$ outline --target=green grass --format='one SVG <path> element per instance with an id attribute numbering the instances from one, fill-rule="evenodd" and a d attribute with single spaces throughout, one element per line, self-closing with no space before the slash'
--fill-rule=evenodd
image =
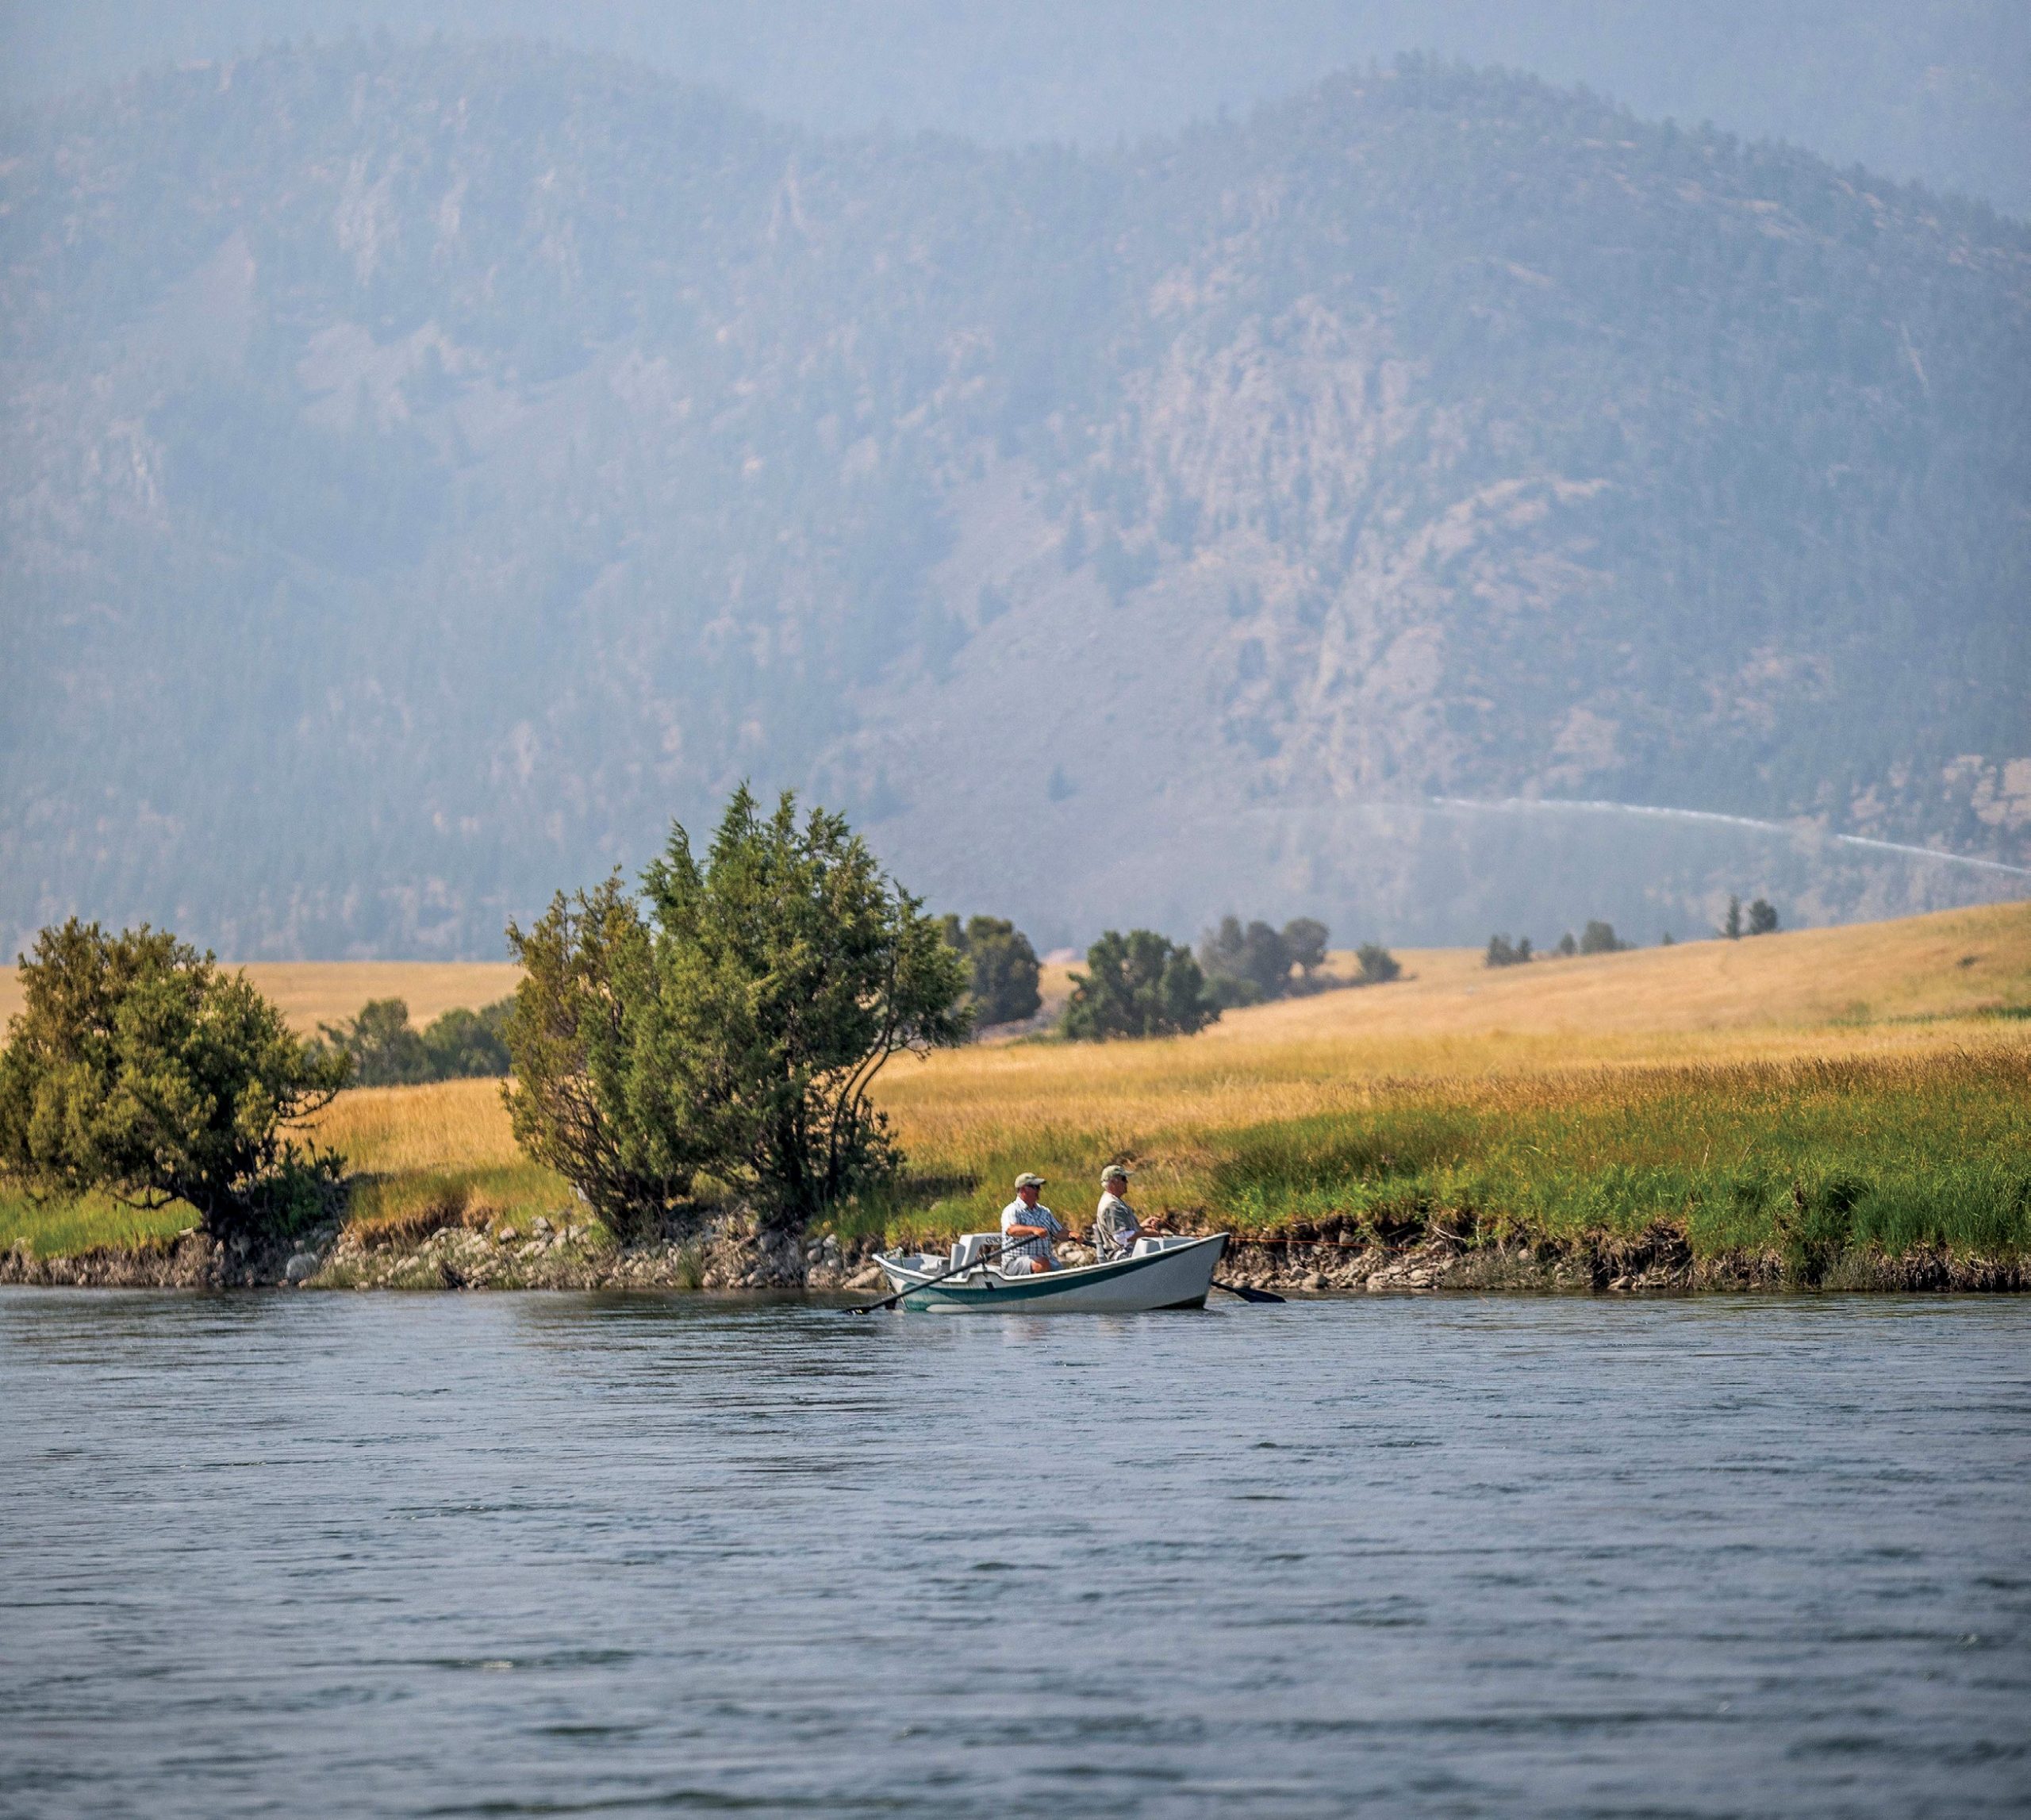
<path id="1" fill-rule="evenodd" d="M 1136 1199 L 1146 1208 L 1249 1232 L 1330 1223 L 1340 1231 L 1390 1231 L 1439 1215 L 1471 1217 L 1484 1235 L 1564 1241 L 1634 1237 L 1662 1223 L 1682 1229 L 1695 1256 L 1768 1251 L 1811 1262 L 1848 1246 L 1988 1254 L 2031 1251 L 2031 1069 L 2021 1055 L 1991 1052 L 1899 1059 L 1674 1067 L 1468 1082 L 1423 1082 L 1379 1090 L 1370 1108 L 1224 1129 L 1120 1133 L 1042 1128 L 1012 1143 L 970 1181 L 938 1177 L 935 1162 L 886 1200 L 849 1210 L 839 1227 L 927 1235 L 992 1225 L 1015 1169 L 1031 1166 L 1054 1177 L 1053 1204 L 1084 1223 L 1095 1159 L 1127 1153 L 1143 1162 Z"/>
<path id="2" fill-rule="evenodd" d="M 194 1211 L 179 1203 L 152 1211 L 140 1211 L 97 1194 L 79 1199 L 54 1198 L 39 1200 L 13 1188 L 0 1188 L 0 1252 L 21 1242 L 36 1257 L 74 1256 L 96 1248 L 134 1249 L 170 1239 L 197 1222 Z"/>
<path id="3" fill-rule="evenodd" d="M 1017 1170 L 1034 1168 L 1053 1178 L 1046 1198 L 1075 1226 L 1088 1219 L 1103 1161 L 1134 1161 L 1137 1204 L 1193 1225 L 1264 1233 L 1318 1227 L 1398 1237 L 1436 1217 L 1493 1236 L 1570 1242 L 1634 1238 L 1661 1224 L 1681 1230 L 1696 1257 L 1778 1253 L 1810 1275 L 1845 1250 L 1995 1256 L 2031 1254 L 2031 1059 L 2011 1049 L 1890 1058 L 1662 1066 L 1377 1083 L 1360 1108 L 1233 1124 L 1138 1123 L 1132 1112 L 1091 1124 L 1065 1117 L 962 1132 L 968 1149 L 942 1158 L 924 1143 L 901 1181 L 824 1223 L 840 1234 L 929 1238 L 993 1226 Z M 518 1225 L 574 1204 L 559 1177 L 509 1153 L 506 1160 L 386 1169 L 355 1178 L 348 1218 L 394 1246 L 414 1242 L 441 1224 Z M 42 1204 L 0 1195 L 0 1248 L 21 1236 L 42 1257 L 173 1236 L 194 1218 L 180 1206 L 147 1215 L 101 1199 Z"/>

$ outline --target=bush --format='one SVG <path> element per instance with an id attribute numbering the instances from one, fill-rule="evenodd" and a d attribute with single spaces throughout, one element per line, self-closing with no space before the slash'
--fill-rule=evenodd
<path id="1" fill-rule="evenodd" d="M 1379 985 L 1396 980 L 1401 976 L 1401 966 L 1390 952 L 1380 944 L 1370 943 L 1363 945 L 1356 951 L 1359 970 L 1357 983 L 1362 985 Z"/>
<path id="2" fill-rule="evenodd" d="M 1578 945 L 1579 954 L 1588 955 L 1626 951 L 1634 945 L 1618 939 L 1612 924 L 1604 921 L 1595 920 L 1587 922 Z"/>
<path id="3" fill-rule="evenodd" d="M 321 1025 L 325 1045 L 351 1057 L 353 1084 L 367 1086 L 413 1085 L 447 1079 L 505 1076 L 511 1064 L 503 1033 L 514 1002 L 511 996 L 476 1012 L 462 1008 L 447 1010 L 420 1034 L 411 1025 L 407 1003 L 399 997 L 369 1001 L 355 1018 L 339 1025 Z"/>
<path id="4" fill-rule="evenodd" d="M 1219 1016 L 1221 1006 L 1189 950 L 1154 931 L 1138 929 L 1125 935 L 1108 930 L 1087 951 L 1087 973 L 1073 974 L 1073 990 L 1063 1019 L 1063 1033 L 1070 1039 L 1090 1041 L 1193 1033 Z"/>
<path id="5" fill-rule="evenodd" d="M 942 921 L 942 932 L 947 944 L 964 958 L 969 972 L 969 997 L 976 1023 L 991 1026 L 1025 1020 L 1035 1016 L 1041 1007 L 1040 965 L 1031 942 L 1008 920 L 975 915 L 962 926 L 957 914 L 947 914 Z"/>
<path id="6" fill-rule="evenodd" d="M 1231 914 L 1201 936 L 1197 962 L 1216 1002 L 1224 1008 L 1260 1003 L 1319 988 L 1315 976 L 1326 961 L 1328 927 L 1312 918 L 1294 918 L 1280 931 L 1258 919 L 1244 925 Z"/>
<path id="7" fill-rule="evenodd" d="M 287 1142 L 284 1129 L 325 1105 L 347 1080 L 350 1061 L 295 1037 L 276 1008 L 239 973 L 222 973 L 213 958 L 146 925 L 113 937 L 75 919 L 40 933 L 33 956 L 20 961 L 25 1006 L 10 1023 L 7 1047 L 0 1054 L 0 1172 L 75 1196 L 97 1190 L 144 1208 L 184 1202 L 213 1234 L 290 1229 L 315 1206 L 338 1171 L 338 1159 Z"/>
<path id="8" fill-rule="evenodd" d="M 752 1193 L 770 1224 L 794 1227 L 893 1172 L 901 1160 L 868 1095 L 878 1071 L 894 1054 L 958 1043 L 967 1035 L 966 968 L 917 901 L 888 880 L 843 818 L 814 809 L 800 825 L 788 792 L 766 819 L 744 785 L 734 794 L 702 866 L 676 826 L 662 858 L 646 870 L 641 904 L 624 893 L 617 874 L 590 895 L 559 899 L 528 935 L 511 924 L 508 939 L 528 972 L 506 1031 L 516 1079 L 506 1092 L 516 1135 L 531 1154 L 571 1180 L 616 1234 L 628 1237 L 687 1194 L 701 1173 Z"/>

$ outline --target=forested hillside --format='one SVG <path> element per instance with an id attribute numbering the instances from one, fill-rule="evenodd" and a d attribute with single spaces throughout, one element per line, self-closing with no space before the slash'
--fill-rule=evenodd
<path id="1" fill-rule="evenodd" d="M 1524 79 L 1428 65 L 1333 79 L 1252 119 L 1110 154 L 986 152 L 948 138 L 819 140 L 624 67 L 512 46 L 350 44 L 179 72 L 8 121 L 0 144 L 0 602 L 8 653 L 0 747 L 0 922 L 15 932 L 65 911 L 169 921 L 235 954 L 496 954 L 502 920 L 612 864 L 645 858 L 673 813 L 697 821 L 733 780 L 800 785 L 850 812 L 939 906 L 1014 912 L 1046 941 L 1133 919 L 1187 930 L 1231 907 L 1433 939 L 1594 914 L 1685 930 L 1718 889 L 1771 887 L 1818 916 L 1946 902 L 1997 880 L 1820 847 L 1572 828 L 1451 802 L 1603 798 L 1772 818 L 2031 864 L 2031 230 L 1989 213 L 1778 151 L 1651 125 Z"/>

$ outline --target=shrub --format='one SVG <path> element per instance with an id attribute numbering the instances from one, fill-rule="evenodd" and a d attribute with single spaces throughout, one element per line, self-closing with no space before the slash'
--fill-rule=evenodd
<path id="1" fill-rule="evenodd" d="M 1064 1034 L 1076 1040 L 1103 1041 L 1115 1038 L 1194 1033 L 1220 1016 L 1220 1006 L 1189 950 L 1156 932 L 1138 929 L 1125 935 L 1108 930 L 1088 950 L 1086 973 L 1073 974 L 1073 990 L 1063 1018 Z"/>
<path id="2" fill-rule="evenodd" d="M 295 1037 L 277 1008 L 239 973 L 221 972 L 213 958 L 146 925 L 113 937 L 74 919 L 39 934 L 33 957 L 20 961 L 25 1004 L 10 1023 L 8 1046 L 0 1054 L 0 1172 L 74 1195 L 98 1190 L 146 1208 L 182 1201 L 213 1234 L 290 1229 L 319 1206 L 339 1167 L 338 1158 L 288 1142 L 285 1128 L 324 1107 L 347 1079 L 349 1061 Z"/>
<path id="3" fill-rule="evenodd" d="M 1362 945 L 1356 952 L 1360 970 L 1357 984 L 1365 985 L 1387 983 L 1399 977 L 1402 971 L 1401 965 L 1386 948 L 1377 943 L 1369 943 Z"/>
<path id="4" fill-rule="evenodd" d="M 405 1000 L 397 997 L 369 1001 L 355 1018 L 340 1024 L 320 1026 L 325 1046 L 351 1058 L 353 1085 L 367 1086 L 405 1085 L 447 1079 L 503 1076 L 509 1071 L 509 1058 L 503 1033 L 514 1001 L 506 998 L 477 1012 L 461 1008 L 447 1010 L 420 1034 L 413 1027 Z"/>
<path id="5" fill-rule="evenodd" d="M 901 1161 L 868 1096 L 878 1071 L 894 1054 L 960 1042 L 968 1031 L 966 966 L 918 902 L 887 879 L 843 818 L 814 809 L 800 825 L 791 794 L 766 819 L 744 785 L 731 798 L 703 865 L 676 826 L 662 859 L 646 870 L 639 905 L 612 877 L 592 895 L 558 900 L 528 935 L 510 925 L 509 943 L 528 971 L 506 1032 L 517 1078 L 507 1093 L 517 1136 L 532 1155 L 572 1181 L 616 1234 L 627 1237 L 687 1193 L 701 1173 L 753 1194 L 771 1224 L 796 1226 L 893 1172 Z"/>
<path id="6" fill-rule="evenodd" d="M 1199 966 L 1217 1003 L 1224 1007 L 1257 1004 L 1320 987 L 1315 974 L 1325 962 L 1329 930 L 1325 924 L 1311 918 L 1294 918 L 1279 931 L 1262 920 L 1251 920 L 1245 926 L 1231 914 L 1202 935 L 1198 954 Z"/>
<path id="7" fill-rule="evenodd" d="M 1619 939 L 1611 923 L 1596 920 L 1587 922 L 1578 945 L 1579 954 L 1589 955 L 1626 951 L 1634 945 Z"/>
<path id="8" fill-rule="evenodd" d="M 942 921 L 942 932 L 946 943 L 965 958 L 969 973 L 969 998 L 977 1023 L 994 1025 L 1022 1021 L 1035 1016 L 1041 1006 L 1040 966 L 1031 943 L 1009 920 L 975 915 L 962 926 L 957 914 L 947 914 Z"/>

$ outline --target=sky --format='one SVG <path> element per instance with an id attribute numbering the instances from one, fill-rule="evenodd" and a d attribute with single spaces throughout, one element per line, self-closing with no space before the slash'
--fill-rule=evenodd
<path id="1" fill-rule="evenodd" d="M 220 60 L 269 43 L 362 32 L 518 36 L 610 53 L 726 90 L 773 117 L 827 130 L 935 128 L 997 143 L 1050 138 L 1100 144 L 1161 132 L 1296 90 L 1329 70 L 1421 50 L 1525 70 L 1560 83 L 1583 83 L 1647 117 L 1711 122 L 1746 136 L 1785 138 L 1836 161 L 1978 196 L 2014 215 L 2031 215 L 2031 0 L 0 0 L 0 99 L 18 103 L 120 79 L 165 63 Z"/>

